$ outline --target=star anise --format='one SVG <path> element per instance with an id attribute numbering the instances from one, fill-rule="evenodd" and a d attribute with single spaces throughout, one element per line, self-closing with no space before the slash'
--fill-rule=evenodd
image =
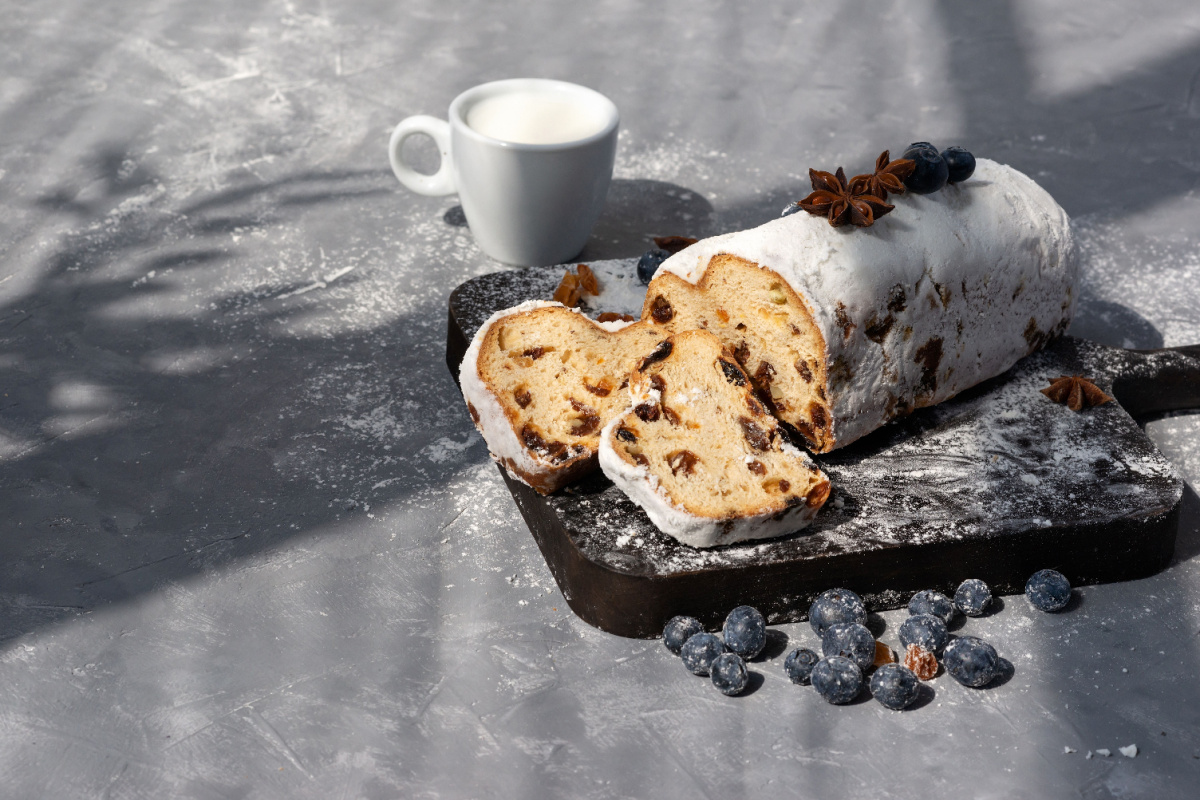
<path id="1" fill-rule="evenodd" d="M 797 204 L 810 214 L 825 216 L 835 228 L 849 223 L 859 227 L 869 227 L 875 220 L 891 211 L 894 207 L 877 196 L 852 192 L 843 170 L 840 166 L 835 174 L 810 169 L 810 178 L 814 191 Z"/>
<path id="2" fill-rule="evenodd" d="M 858 175 L 851 179 L 850 186 L 852 193 L 870 195 L 886 201 L 889 192 L 893 194 L 901 194 L 905 192 L 903 180 L 911 175 L 916 165 L 914 161 L 907 159 L 899 159 L 895 161 L 889 161 L 889 151 L 885 150 L 877 160 L 874 174 Z"/>
<path id="3" fill-rule="evenodd" d="M 1092 382 L 1081 375 L 1063 376 L 1056 379 L 1050 379 L 1050 386 L 1040 391 L 1054 402 L 1064 404 L 1073 411 L 1079 411 L 1086 407 L 1101 405 L 1114 400 Z"/>

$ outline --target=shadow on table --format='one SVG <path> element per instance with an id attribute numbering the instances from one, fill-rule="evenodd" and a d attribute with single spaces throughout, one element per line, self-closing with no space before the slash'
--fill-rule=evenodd
<path id="1" fill-rule="evenodd" d="M 20 268 L 35 281 L 0 305 L 0 387 L 0 453 L 5 463 L 0 493 L 7 520 L 0 542 L 0 643 L 79 611 L 135 597 L 162 585 L 220 567 L 321 527 L 368 515 L 371 505 L 384 505 L 441 484 L 487 455 L 460 404 L 444 362 L 444 320 L 446 296 L 403 287 L 413 276 L 397 274 L 397 290 L 415 298 L 396 319 L 365 328 L 337 324 L 352 317 L 338 313 L 348 294 L 325 293 L 333 269 L 314 264 L 316 278 L 272 277 L 271 265 L 256 264 L 256 283 L 243 280 L 236 265 L 255 236 L 291 236 L 315 253 L 321 240 L 347 249 L 348 239 L 319 235 L 327 216 L 378 217 L 378 199 L 395 194 L 384 171 L 299 172 L 274 181 L 235 186 L 159 211 L 121 212 L 122 204 L 160 181 L 143 167 L 123 177 L 124 151 L 112 150 L 79 169 L 81 183 L 99 173 L 86 199 L 72 186 L 61 186 L 34 202 L 53 225 L 55 213 L 71 218 L 50 254 Z M 352 288 L 361 273 L 339 275 L 336 289 Z M 334 333 L 304 326 L 323 314 Z M 101 225 L 78 225 L 77 218 L 103 220 Z"/>

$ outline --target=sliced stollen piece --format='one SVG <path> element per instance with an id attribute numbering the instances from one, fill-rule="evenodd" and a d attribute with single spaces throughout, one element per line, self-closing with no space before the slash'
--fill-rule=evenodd
<path id="1" fill-rule="evenodd" d="M 532 301 L 494 313 L 476 333 L 460 365 L 460 385 L 470 414 L 495 459 L 514 476 L 545 495 L 595 469 L 600 432 L 604 424 L 627 406 L 625 387 L 629 373 L 667 334 L 649 322 L 595 322 L 578 311 L 556 303 Z"/>
<path id="2" fill-rule="evenodd" d="M 741 362 L 781 419 L 798 429 L 814 452 L 825 452 L 850 443 L 895 418 L 939 402 L 1004 371 L 1066 330 L 1074 310 L 1078 269 L 1076 249 L 1066 213 L 1041 187 L 1018 170 L 981 158 L 971 179 L 927 195 L 905 194 L 889 198 L 896 209 L 867 228 L 833 227 L 824 218 L 801 213 L 779 218 L 754 229 L 703 240 L 664 261 L 648 289 L 642 316 L 674 332 L 701 327 L 714 332 Z"/>
<path id="3" fill-rule="evenodd" d="M 790 444 L 778 423 L 756 397 L 747 375 L 713 334 L 697 330 L 674 335 L 646 357 L 629 378 L 630 407 L 606 425 L 600 441 L 600 464 L 606 475 L 647 513 L 658 529 L 695 548 L 784 535 L 807 526 L 828 497 L 830 482 L 805 454 Z"/>

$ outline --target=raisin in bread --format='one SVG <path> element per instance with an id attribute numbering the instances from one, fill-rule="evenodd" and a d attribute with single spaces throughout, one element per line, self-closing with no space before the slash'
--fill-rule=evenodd
<path id="1" fill-rule="evenodd" d="M 600 464 L 606 475 L 643 509 L 658 528 L 690 546 L 705 547 L 781 535 L 806 527 L 830 494 L 830 483 L 805 454 L 790 444 L 777 422 L 756 398 L 747 375 L 715 336 L 703 331 L 688 331 L 669 338 L 644 360 L 629 377 L 630 407 L 606 425 L 600 440 Z"/>
<path id="2" fill-rule="evenodd" d="M 626 407 L 625 384 L 631 369 L 667 335 L 648 322 L 594 322 L 578 311 L 555 303 L 532 301 L 493 314 L 476 333 L 460 366 L 460 385 L 471 416 L 494 457 L 511 474 L 545 495 L 595 469 L 599 436 L 604 424 Z"/>
<path id="3" fill-rule="evenodd" d="M 800 431 L 815 453 L 842 446 L 915 409 L 936 404 L 1007 369 L 1066 330 L 1074 308 L 1078 263 L 1067 214 L 1048 194 L 1022 172 L 982 158 L 972 179 L 928 195 L 905 194 L 889 199 L 897 208 L 868 228 L 833 227 L 822 217 L 794 213 L 754 229 L 702 240 L 665 261 L 649 286 L 642 315 L 674 332 L 702 327 L 716 334 L 744 366 L 780 418 Z"/>

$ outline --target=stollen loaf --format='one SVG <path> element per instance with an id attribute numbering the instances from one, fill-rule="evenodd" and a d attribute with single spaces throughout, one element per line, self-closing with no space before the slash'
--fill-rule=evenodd
<path id="1" fill-rule="evenodd" d="M 761 226 L 700 241 L 664 261 L 648 288 L 642 317 L 672 332 L 699 328 L 713 332 L 745 368 L 778 417 L 798 430 L 813 452 L 826 452 L 853 442 L 895 418 L 943 401 L 1003 371 L 1067 330 L 1075 305 L 1078 258 L 1067 215 L 1042 187 L 1016 169 L 980 158 L 973 178 L 928 195 L 904 194 L 889 199 L 896 209 L 867 228 L 833 227 L 823 218 L 800 213 L 779 218 Z"/>

